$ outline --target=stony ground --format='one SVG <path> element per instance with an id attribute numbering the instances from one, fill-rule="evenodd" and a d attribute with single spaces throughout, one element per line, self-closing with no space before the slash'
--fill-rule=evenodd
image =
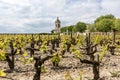
<path id="1" fill-rule="evenodd" d="M 71 76 L 71 77 L 75 78 L 79 78 L 80 77 L 79 72 L 83 72 L 82 76 L 82 80 L 91 80 L 93 78 L 92 67 L 91 65 L 81 64 L 78 58 L 77 59 L 74 55 L 67 53 L 66 53 L 64 57 L 65 58 L 62 58 L 58 68 L 54 68 L 52 65 L 51 60 L 46 61 L 44 65 L 46 70 L 46 72 L 41 74 L 41 80 L 65 80 L 65 76 L 67 72 L 69 72 Z M 19 60 L 20 56 L 16 56 L 15 63 L 15 68 L 14 72 L 10 73 L 9 70 L 9 68 L 6 61 L 0 61 L 0 69 L 4 70 L 5 72 L 6 70 L 6 77 L 0 77 L 0 80 L 32 80 L 35 73 L 34 66 L 34 62 L 33 62 L 29 64 L 25 65 Z M 115 56 L 110 55 L 106 55 L 103 59 L 103 60 L 100 66 L 100 74 L 101 80 L 120 80 L 120 56 L 119 54 L 117 55 L 113 55 Z M 111 73 L 111 72 L 115 74 L 113 76 Z"/>

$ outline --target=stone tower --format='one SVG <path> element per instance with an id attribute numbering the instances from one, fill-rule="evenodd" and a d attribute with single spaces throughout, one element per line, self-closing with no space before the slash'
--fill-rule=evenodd
<path id="1" fill-rule="evenodd" d="M 58 17 L 57 16 L 57 20 L 55 22 L 55 33 L 59 33 L 60 31 L 61 23 Z"/>

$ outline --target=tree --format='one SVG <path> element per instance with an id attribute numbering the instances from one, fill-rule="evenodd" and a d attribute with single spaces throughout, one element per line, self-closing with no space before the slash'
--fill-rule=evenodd
<path id="1" fill-rule="evenodd" d="M 114 23 L 115 17 L 111 14 L 106 14 L 108 15 L 101 16 L 96 19 L 94 24 L 97 30 L 99 31 L 106 32 L 112 30 L 110 29 L 114 29 Z"/>
<path id="2" fill-rule="evenodd" d="M 114 25 L 114 20 L 108 19 L 103 19 L 101 20 L 94 25 L 96 25 L 96 29 L 99 31 L 106 32 L 110 31 Z"/>
<path id="3" fill-rule="evenodd" d="M 115 29 L 119 31 L 120 31 L 120 19 L 116 19 L 114 23 L 114 29 Z"/>
<path id="4" fill-rule="evenodd" d="M 114 15 L 110 14 L 106 14 L 108 15 L 101 16 L 96 19 L 95 22 L 96 23 L 103 19 L 115 19 Z"/>
<path id="5" fill-rule="evenodd" d="M 61 33 L 62 33 L 67 31 L 67 27 L 62 27 L 61 29 Z"/>
<path id="6" fill-rule="evenodd" d="M 68 26 L 68 31 L 71 32 L 73 31 L 74 25 L 70 25 L 72 26 Z"/>
<path id="7" fill-rule="evenodd" d="M 75 31 L 78 32 L 84 32 L 86 29 L 86 24 L 82 22 L 78 22 L 75 26 Z"/>

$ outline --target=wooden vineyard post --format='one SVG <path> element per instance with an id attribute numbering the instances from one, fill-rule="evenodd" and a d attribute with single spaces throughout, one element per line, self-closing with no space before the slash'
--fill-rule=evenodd
<path id="1" fill-rule="evenodd" d="M 112 30 L 113 34 L 112 32 L 113 36 L 113 43 L 115 43 L 115 38 L 116 34 L 115 33 L 115 29 Z"/>
<path id="2" fill-rule="evenodd" d="M 38 41 L 36 43 L 39 47 L 40 49 L 40 45 L 41 46 L 43 41 L 41 40 L 41 36 L 42 35 L 38 34 Z"/>
<path id="3" fill-rule="evenodd" d="M 58 49 L 59 46 L 61 37 L 60 36 L 60 32 L 58 38 L 55 39 L 56 46 Z"/>
<path id="4" fill-rule="evenodd" d="M 35 51 L 34 52 L 34 47 L 35 41 L 34 43 L 34 38 L 32 38 L 32 41 L 30 46 L 31 46 L 30 56 L 32 57 L 34 55 Z"/>
<path id="5" fill-rule="evenodd" d="M 51 41 L 52 47 L 51 45 L 53 51 L 54 49 L 55 51 L 55 39 L 52 39 Z"/>
<path id="6" fill-rule="evenodd" d="M 71 33 L 71 40 L 73 36 L 72 30 Z"/>
<path id="7" fill-rule="evenodd" d="M 115 33 L 115 29 L 113 29 L 112 32 L 112 36 L 113 40 L 112 38 L 112 44 L 109 45 L 109 50 L 111 54 L 112 55 L 116 55 L 114 54 L 115 52 L 115 47 L 116 49 L 115 44 L 115 38 L 116 34 Z"/>

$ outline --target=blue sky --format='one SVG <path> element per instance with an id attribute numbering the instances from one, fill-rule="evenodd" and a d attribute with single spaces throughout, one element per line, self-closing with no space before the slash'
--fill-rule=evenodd
<path id="1" fill-rule="evenodd" d="M 95 19 L 99 16 L 107 14 L 113 14 L 116 18 L 120 18 L 120 0 L 0 0 L 0 33 L 35 33 L 50 32 L 55 27 L 54 23 L 56 19 L 56 17 L 59 17 L 61 21 L 61 26 L 65 26 L 74 24 L 79 21 L 82 21 L 88 23 L 93 23 Z"/>

